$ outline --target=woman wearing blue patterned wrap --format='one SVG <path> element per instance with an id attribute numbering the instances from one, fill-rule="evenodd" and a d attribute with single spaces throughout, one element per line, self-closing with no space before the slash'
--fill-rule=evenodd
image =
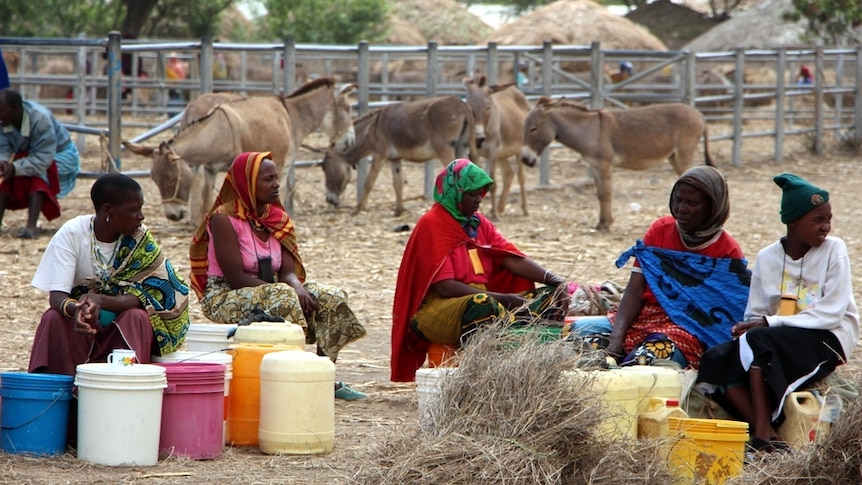
<path id="1" fill-rule="evenodd" d="M 29 371 L 73 375 L 78 364 L 89 362 L 103 362 L 114 348 L 134 349 L 139 363 L 149 363 L 151 354 L 162 355 L 172 352 L 182 343 L 188 328 L 188 287 L 163 254 L 150 232 L 142 223 L 143 193 L 139 184 L 123 174 L 110 173 L 100 177 L 92 186 L 91 195 L 96 214 L 78 216 L 66 222 L 51 239 L 33 278 L 32 285 L 49 293 L 50 307 L 43 315 L 35 336 L 29 364 Z"/>

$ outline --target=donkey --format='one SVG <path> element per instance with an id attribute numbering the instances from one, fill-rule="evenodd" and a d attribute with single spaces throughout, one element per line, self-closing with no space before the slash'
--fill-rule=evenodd
<path id="1" fill-rule="evenodd" d="M 357 214 L 362 211 L 377 177 L 385 161 L 390 160 L 396 197 L 395 216 L 403 214 L 403 181 L 401 177 L 401 160 L 424 162 L 435 159 L 445 164 L 457 157 L 470 156 L 472 160 L 476 153 L 472 114 L 468 106 L 455 96 L 444 96 L 424 100 L 405 102 L 387 106 L 373 110 L 354 120 L 356 143 L 352 149 L 342 152 L 332 147 L 328 149 L 322 162 L 322 167 L 325 173 L 326 201 L 335 206 L 340 205 L 340 198 L 350 178 L 349 167 L 355 168 L 360 158 L 371 155 L 372 161 L 368 176 L 365 181 L 361 199 L 352 214 Z"/>
<path id="2" fill-rule="evenodd" d="M 319 78 L 306 84 L 286 98 L 275 96 L 259 96 L 227 101 L 218 105 L 204 118 L 180 131 L 172 140 L 162 143 L 157 147 L 147 147 L 124 141 L 123 145 L 135 154 L 152 157 L 153 163 L 151 174 L 163 200 L 165 215 L 172 220 L 181 220 L 185 215 L 185 205 L 190 204 L 192 224 L 200 222 L 213 202 L 213 190 L 216 174 L 227 169 L 238 154 L 247 151 L 270 151 L 279 171 L 283 189 L 283 201 L 292 196 L 293 188 L 288 185 L 285 163 L 293 163 L 298 146 L 305 137 L 319 127 L 328 134 L 335 150 L 347 150 L 353 146 L 355 138 L 350 112 L 349 95 L 357 88 L 354 83 L 338 89 L 331 78 Z M 206 179 L 200 190 L 192 191 L 193 177 L 189 167 L 204 166 Z"/>
<path id="3" fill-rule="evenodd" d="M 636 170 L 650 169 L 667 158 L 678 175 L 693 165 L 699 139 L 703 137 L 705 164 L 713 166 L 708 150 L 708 134 L 706 121 L 701 113 L 688 105 L 675 103 L 653 105 L 625 110 L 613 109 L 591 110 L 578 103 L 563 99 L 557 101 L 542 96 L 527 116 L 524 129 L 524 145 L 521 151 L 521 161 L 528 166 L 534 166 L 539 155 L 554 139 L 580 153 L 589 166 L 590 175 L 595 180 L 600 207 L 598 230 L 607 231 L 612 223 L 612 167 Z"/>
<path id="4" fill-rule="evenodd" d="M 490 216 L 494 218 L 505 213 L 505 208 L 515 173 L 509 159 L 517 166 L 520 189 L 521 208 L 524 215 L 528 215 L 525 181 L 524 165 L 517 162 L 523 141 L 524 123 L 530 107 L 524 94 L 513 84 L 498 86 L 487 86 L 484 74 L 477 80 L 470 78 L 463 79 L 468 92 L 466 101 L 472 111 L 475 122 L 476 143 L 478 154 L 486 160 L 491 178 L 496 180 L 495 173 L 498 163 L 503 171 L 503 182 L 499 202 L 496 198 L 497 183 L 493 184 L 490 191 L 491 207 Z"/>

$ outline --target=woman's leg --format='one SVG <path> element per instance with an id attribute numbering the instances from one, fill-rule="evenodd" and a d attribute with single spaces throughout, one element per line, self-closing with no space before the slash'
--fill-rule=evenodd
<path id="1" fill-rule="evenodd" d="M 348 344 L 368 334 L 349 306 L 346 292 L 338 287 L 307 281 L 304 285 L 307 291 L 317 300 L 318 310 L 306 316 L 308 324 L 308 334 L 317 344 L 319 354 L 328 356 L 332 361 L 336 361 L 339 351 Z"/>

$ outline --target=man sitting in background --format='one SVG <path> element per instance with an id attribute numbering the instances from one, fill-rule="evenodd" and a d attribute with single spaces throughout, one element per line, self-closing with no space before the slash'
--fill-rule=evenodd
<path id="1" fill-rule="evenodd" d="M 7 88 L 0 91 L 0 124 L 3 128 L 0 137 L 0 225 L 7 209 L 28 209 L 27 227 L 18 235 L 23 238 L 35 238 L 38 234 L 37 222 L 40 210 L 49 221 L 60 216 L 58 197 L 66 196 L 74 187 L 80 168 L 80 157 L 76 146 L 71 140 L 69 133 L 53 116 L 49 109 L 32 101 L 24 101 L 17 91 Z"/>

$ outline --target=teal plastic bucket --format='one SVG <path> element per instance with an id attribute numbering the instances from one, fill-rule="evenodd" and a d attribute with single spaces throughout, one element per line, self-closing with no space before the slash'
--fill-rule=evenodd
<path id="1" fill-rule="evenodd" d="M 22 373 L 0 373 L 0 449 L 12 454 L 53 455 L 62 454 L 65 450 L 70 399 L 72 399 L 73 377 L 64 375 L 31 373 Z"/>

